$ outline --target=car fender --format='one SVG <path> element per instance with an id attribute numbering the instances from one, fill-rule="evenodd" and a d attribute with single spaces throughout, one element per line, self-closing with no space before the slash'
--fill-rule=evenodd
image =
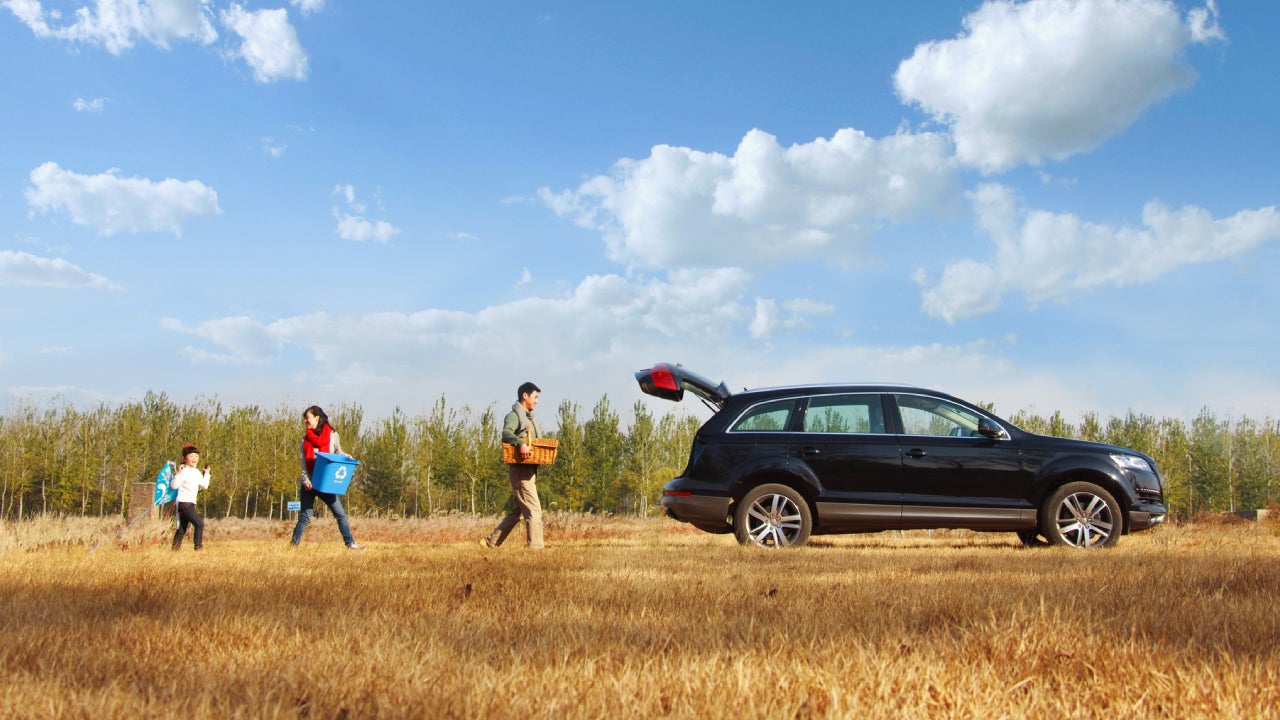
<path id="1" fill-rule="evenodd" d="M 1033 487 L 1033 500 L 1038 507 L 1054 489 L 1066 482 L 1077 480 L 1085 480 L 1096 483 L 1111 493 L 1124 508 L 1130 507 L 1136 500 L 1136 496 L 1129 482 L 1125 480 L 1119 468 L 1107 458 L 1094 454 L 1067 454 L 1053 459 L 1045 463 L 1037 472 Z"/>
<path id="2" fill-rule="evenodd" d="M 808 466 L 785 456 L 764 457 L 736 468 L 732 484 L 731 496 L 735 502 L 743 497 L 751 488 L 768 483 L 777 483 L 793 487 L 811 502 L 821 493 L 822 487 L 816 476 Z"/>

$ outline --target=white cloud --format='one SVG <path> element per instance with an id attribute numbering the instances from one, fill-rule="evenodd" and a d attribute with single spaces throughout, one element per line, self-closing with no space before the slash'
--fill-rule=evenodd
<path id="1" fill-rule="evenodd" d="M 209 0 L 95 0 L 92 7 L 83 6 L 74 11 L 72 22 L 62 23 L 62 12 L 56 9 L 46 11 L 39 0 L 3 0 L 3 4 L 39 37 L 103 47 L 109 52 L 117 55 L 133 47 L 139 39 L 167 49 L 171 40 L 193 41 L 205 45 L 213 43 L 218 37 L 210 18 Z"/>
<path id="2" fill-rule="evenodd" d="M 387 312 L 354 317 L 335 317 L 323 313 L 262 322 L 239 316 L 208 321 L 189 328 L 175 320 L 164 320 L 165 328 L 201 337 L 216 350 L 183 350 L 188 359 L 210 362 L 249 364 L 270 363 L 287 344 L 308 349 L 327 374 L 377 383 L 408 382 L 421 373 L 423 361 L 456 362 L 458 375 L 474 375 L 474 367 L 511 365 L 512 338 L 520 338 L 521 354 L 574 367 L 595 363 L 601 357 L 631 356 L 621 351 L 644 337 L 684 345 L 693 334 L 703 338 L 725 337 L 748 320 L 749 313 L 739 300 L 748 278 L 741 271 L 726 269 L 674 275 L 666 280 L 631 281 L 616 275 L 590 276 L 564 297 L 528 298 L 472 313 L 437 309 L 408 313 Z"/>
<path id="3" fill-rule="evenodd" d="M 48 162 L 30 172 L 31 185 L 24 191 L 29 207 L 34 211 L 44 212 L 65 211 L 76 224 L 91 226 L 104 235 L 126 232 L 167 231 L 180 236 L 184 222 L 197 217 L 220 214 L 216 192 L 199 181 L 181 181 L 170 178 L 157 182 L 139 178 L 120 178 L 114 169 L 97 175 L 82 175 L 59 167 L 56 163 Z"/>
<path id="4" fill-rule="evenodd" d="M 995 259 L 989 263 L 966 259 L 948 264 L 936 284 L 921 270 L 916 273 L 917 282 L 923 286 L 922 311 L 950 322 L 997 309 L 1007 291 L 1018 290 L 1032 303 L 1064 295 L 1072 290 L 1102 285 L 1119 286 L 1149 282 L 1181 266 L 1212 262 L 1245 253 L 1266 242 L 1280 239 L 1280 215 L 1275 206 L 1242 211 L 1223 219 L 1214 219 L 1206 209 L 1190 206 L 1174 210 L 1158 202 L 1149 202 L 1142 211 L 1142 228 L 1116 227 L 1084 221 L 1074 215 L 1035 210 L 1020 215 L 1011 190 L 1001 185 L 983 185 L 972 194 L 979 226 L 990 236 L 996 247 Z"/>
<path id="5" fill-rule="evenodd" d="M 0 254 L 0 287 L 11 286 L 61 288 L 81 288 L 118 290 L 122 288 L 102 276 L 88 272 L 61 258 L 46 258 L 19 251 L 2 250 Z"/>
<path id="6" fill-rule="evenodd" d="M 385 220 L 371 221 L 363 217 L 335 212 L 334 216 L 338 221 L 335 231 L 338 236 L 345 240 L 360 242 L 374 241 L 386 244 L 391 238 L 400 233 L 400 230 Z"/>
<path id="7" fill-rule="evenodd" d="M 234 54 L 247 64 L 258 82 L 267 83 L 283 79 L 305 80 L 308 73 L 308 58 L 299 41 L 294 27 L 289 23 L 287 9 L 248 11 L 237 3 L 232 3 L 229 9 L 221 13 L 222 24 L 241 38 L 241 44 Z"/>
<path id="8" fill-rule="evenodd" d="M 517 287 L 527 285 L 532 283 L 533 279 L 532 275 L 528 268 L 524 268 L 520 278 L 517 283 Z"/>
<path id="9" fill-rule="evenodd" d="M 1187 15 L 1193 42 L 1204 43 L 1211 41 L 1226 41 L 1227 37 L 1218 22 L 1219 12 L 1215 0 L 1207 0 L 1205 7 L 1192 9 Z"/>
<path id="10" fill-rule="evenodd" d="M 282 351 L 283 340 L 272 332 L 270 327 L 248 317 L 241 316 L 218 319 L 202 322 L 190 329 L 176 319 L 168 318 L 161 319 L 161 326 L 166 329 L 202 338 L 224 348 L 225 352 L 215 353 L 191 347 L 183 348 L 181 353 L 193 361 L 220 364 L 251 365 L 267 364 Z"/>
<path id="11" fill-rule="evenodd" d="M 62 10 L 54 8 L 46 9 L 40 0 L 0 0 L 0 5 L 6 7 L 38 37 L 103 48 L 115 55 L 126 52 L 141 40 L 168 50 L 172 41 L 188 41 L 209 47 L 220 38 L 215 26 L 212 0 L 96 0 L 75 10 L 70 20 L 64 22 Z M 309 61 L 285 8 L 252 10 L 234 2 L 218 16 L 222 25 L 239 40 L 235 48 L 221 48 L 225 56 L 245 62 L 257 82 L 268 83 L 280 80 L 306 80 L 309 69 Z M 289 0 L 305 16 L 321 11 L 325 0 Z M 77 111 L 97 111 L 101 109 L 90 104 L 83 107 L 78 99 Z"/>
<path id="12" fill-rule="evenodd" d="M 38 349 L 38 353 L 44 355 L 66 357 L 75 357 L 79 354 L 72 347 L 66 346 L 51 346 Z"/>
<path id="13" fill-rule="evenodd" d="M 752 338 L 762 339 L 772 336 L 804 329 L 807 325 L 806 315 L 828 315 L 834 312 L 834 306 L 806 299 L 795 299 L 779 304 L 775 299 L 757 298 L 754 317 L 748 329 Z"/>
<path id="14" fill-rule="evenodd" d="M 904 221 L 951 211 L 959 206 L 960 186 L 945 136 L 899 132 L 877 141 L 854 129 L 841 129 L 831 138 L 783 148 L 771 134 L 758 130 L 747 132 L 733 156 L 659 144 L 645 160 L 617 160 L 610 175 L 591 178 L 575 189 L 556 193 L 544 188 L 539 191 L 543 201 L 560 216 L 572 218 L 577 224 L 604 232 L 611 259 L 644 268 L 710 267 L 733 266 L 761 269 L 797 259 L 820 258 L 845 263 L 858 257 L 866 240 L 881 223 Z"/>
<path id="15" fill-rule="evenodd" d="M 641 363 L 682 359 L 701 372 L 721 373 L 753 358 L 764 368 L 779 361 L 766 359 L 760 343 L 746 336 L 756 301 L 743 298 L 751 277 L 737 268 L 672 273 L 664 279 L 593 275 L 562 296 L 526 298 L 472 312 L 432 309 L 409 313 L 389 312 L 350 316 L 321 313 L 262 321 L 235 316 L 187 327 L 171 319 L 164 326 L 202 339 L 181 351 L 192 362 L 255 365 L 282 363 L 282 354 L 297 348 L 310 355 L 314 362 L 292 379 L 305 393 L 355 399 L 375 413 L 446 394 L 472 402 L 499 394 L 504 399 L 519 382 L 532 378 L 563 398 L 598 397 L 604 393 L 630 407 L 637 392 L 630 374 Z M 825 312 L 825 306 L 806 300 L 778 302 L 784 321 L 806 313 Z M 518 344 L 519 359 L 511 354 Z"/>
<path id="16" fill-rule="evenodd" d="M 95 98 L 91 100 L 86 100 L 82 98 L 76 98 L 73 102 L 73 108 L 78 112 L 82 112 L 97 113 L 103 111 L 108 98 Z"/>
<path id="17" fill-rule="evenodd" d="M 262 138 L 262 145 L 264 153 L 274 158 L 278 158 L 283 155 L 288 146 L 285 142 L 279 141 L 275 138 L 270 136 Z"/>
<path id="18" fill-rule="evenodd" d="M 286 343 L 308 348 L 329 367 L 340 371 L 379 363 L 417 362 L 414 357 L 426 347 L 465 349 L 475 357 L 508 358 L 512 336 L 527 332 L 535 336 L 522 339 L 523 347 L 561 348 L 555 355 L 592 354 L 629 335 L 652 334 L 683 339 L 692 333 L 721 334 L 746 320 L 748 313 L 738 300 L 749 278 L 740 270 L 724 269 L 693 273 L 675 273 L 667 280 L 632 281 L 616 275 L 592 275 L 563 297 L 523 299 L 472 313 L 434 309 L 410 313 L 379 313 L 358 317 L 333 317 L 323 314 L 286 318 L 265 324 L 242 316 L 209 321 L 190 329 L 173 319 L 163 321 L 165 328 L 201 337 L 225 349 L 228 362 L 256 363 L 269 361 Z M 313 332 L 317 324 L 326 327 L 325 333 Z"/>
<path id="19" fill-rule="evenodd" d="M 961 383 L 975 377 L 992 378 L 994 385 L 1016 373 L 1016 366 L 1002 356 L 1007 343 L 984 340 L 976 340 L 958 345 L 937 343 L 904 346 L 846 345 L 811 348 L 804 353 L 785 352 L 782 358 L 770 356 L 736 362 L 733 377 L 723 378 L 739 386 L 752 387 L 819 382 L 877 382 L 910 384 L 950 391 L 974 401 L 991 399 L 981 394 L 965 396 Z M 708 370 L 709 374 L 721 375 L 728 371 Z"/>
<path id="20" fill-rule="evenodd" d="M 772 346 L 741 332 L 755 320 L 758 301 L 743 298 L 751 280 L 741 269 L 676 273 L 664 280 L 592 275 L 563 297 L 525 299 L 472 312 L 434 309 L 349 316 L 320 313 L 266 322 L 234 317 L 187 326 L 169 319 L 163 326 L 196 339 L 179 353 L 195 363 L 252 366 L 291 365 L 291 371 L 244 396 L 251 403 L 264 392 L 323 399 L 322 403 L 355 402 L 377 417 L 397 408 L 424 413 L 441 394 L 478 412 L 488 405 L 507 406 L 514 386 L 530 378 L 544 388 L 543 419 L 554 426 L 556 404 L 562 400 L 591 400 L 607 394 L 614 407 L 625 412 L 639 399 L 660 413 L 677 408 L 641 396 L 631 372 L 659 361 L 678 362 L 710 378 L 727 381 L 732 389 L 817 382 L 900 382 L 937 388 L 970 400 L 995 403 L 996 412 L 1008 416 L 1019 410 L 1061 411 L 1070 419 L 1089 411 L 1122 415 L 1127 409 L 1174 416 L 1202 408 L 1205 398 L 1231 398 L 1234 410 L 1264 416 L 1280 397 L 1280 387 L 1268 380 L 1256 398 L 1231 393 L 1205 394 L 1198 371 L 1155 381 L 1144 368 L 1082 366 L 1078 360 L 1022 366 L 1013 359 L 1014 336 L 949 344 Z M 706 417 L 702 406 L 688 400 L 677 409 Z M 310 355 L 312 362 L 296 364 L 294 350 Z M 512 343 L 518 343 L 522 360 L 513 360 Z M 254 369 L 253 377 L 273 377 Z M 793 303 L 802 311 L 809 300 Z"/>
<path id="21" fill-rule="evenodd" d="M 1212 3 L 1184 23 L 1175 4 L 1167 0 L 1033 0 L 1023 3 L 989 0 L 962 21 L 966 30 L 954 39 L 921 44 L 894 74 L 897 91 L 904 101 L 918 105 L 936 119 L 952 126 L 958 159 L 987 172 L 1000 172 L 1022 163 L 1039 163 L 1045 158 L 1059 159 L 1092 149 L 1127 128 L 1145 109 L 1193 83 L 1194 75 L 1182 59 L 1188 43 L 1226 39 L 1217 24 L 1217 9 Z"/>
<path id="22" fill-rule="evenodd" d="M 305 16 L 324 10 L 325 0 L 289 0 L 291 5 L 297 8 Z"/>
<path id="23" fill-rule="evenodd" d="M 366 206 L 356 201 L 356 192 L 354 187 L 350 184 L 341 184 L 334 187 L 332 194 L 342 197 L 355 213 L 365 213 Z"/>
<path id="24" fill-rule="evenodd" d="M 338 222 L 334 232 L 342 239 L 359 242 L 375 241 L 385 244 L 402 231 L 386 220 L 370 220 L 364 216 L 368 206 L 357 200 L 355 187 L 349 184 L 341 184 L 336 186 L 331 194 L 342 198 L 351 212 L 344 212 L 338 207 L 332 207 L 332 214 Z"/>

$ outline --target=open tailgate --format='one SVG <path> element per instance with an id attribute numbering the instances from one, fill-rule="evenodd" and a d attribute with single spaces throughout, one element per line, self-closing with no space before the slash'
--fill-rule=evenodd
<path id="1" fill-rule="evenodd" d="M 652 396 L 677 402 L 681 400 L 686 389 L 718 409 L 722 407 L 731 394 L 725 383 L 715 384 L 703 377 L 686 370 L 678 364 L 668 363 L 659 363 L 648 369 L 637 371 L 635 376 L 642 392 Z"/>

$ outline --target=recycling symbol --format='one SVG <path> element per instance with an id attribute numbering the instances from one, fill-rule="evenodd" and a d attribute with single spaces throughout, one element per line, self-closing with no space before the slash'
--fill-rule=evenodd
<path id="1" fill-rule="evenodd" d="M 340 480 L 345 479 L 348 474 L 348 468 L 344 466 L 340 466 L 336 471 L 334 475 L 335 479 Z"/>

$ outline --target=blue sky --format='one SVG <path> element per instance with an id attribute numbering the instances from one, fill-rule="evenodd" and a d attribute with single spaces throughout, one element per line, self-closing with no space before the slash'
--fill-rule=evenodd
<path id="1" fill-rule="evenodd" d="M 1277 3 L 1140 0 L 864 3 L 584 2 L 371 3 L 346 0 L 76 0 L 0 0 L 0 287 L 0 411 L 21 402 L 116 403 L 156 390 L 182 402 L 210 396 L 235 404 L 360 404 L 372 415 L 425 412 L 442 394 L 452 406 L 506 406 L 520 381 L 538 381 L 551 408 L 566 397 L 588 406 L 605 394 L 624 415 L 640 396 L 631 373 L 670 360 L 737 388 L 821 381 L 893 381 L 928 386 L 995 405 L 997 412 L 1144 413 L 1189 419 L 1206 406 L 1219 415 L 1273 417 L 1280 400 L 1277 273 L 1280 261 Z"/>

